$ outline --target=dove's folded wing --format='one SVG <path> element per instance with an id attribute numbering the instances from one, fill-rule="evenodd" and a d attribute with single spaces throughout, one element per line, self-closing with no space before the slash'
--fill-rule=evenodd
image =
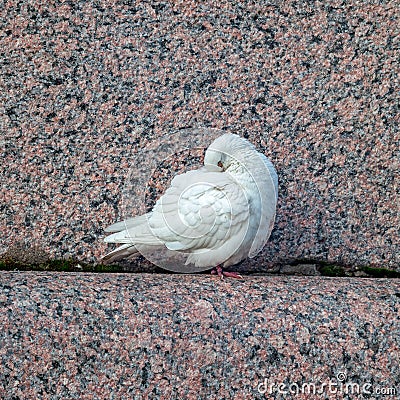
<path id="1" fill-rule="evenodd" d="M 226 246 L 232 240 L 238 241 L 238 235 L 244 235 L 248 224 L 249 216 L 249 210 L 248 201 L 244 192 L 239 185 L 232 180 L 228 174 L 207 172 L 202 169 L 179 175 L 173 179 L 171 186 L 156 204 L 149 219 L 149 223 L 152 233 L 162 241 L 168 249 L 192 253 L 207 251 L 218 250 L 222 245 Z"/>

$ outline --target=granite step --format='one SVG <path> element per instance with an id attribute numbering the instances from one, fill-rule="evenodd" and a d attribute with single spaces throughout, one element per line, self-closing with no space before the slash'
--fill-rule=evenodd
<path id="1" fill-rule="evenodd" d="M 46 273 L 31 272 L 0 272 L 0 331 L 0 398 L 8 400 L 15 399 L 277 399 L 291 398 L 302 399 L 398 398 L 400 387 L 399 349 L 400 339 L 400 281 L 396 279 L 370 279 L 276 276 L 251 276 L 242 280 L 223 280 L 207 275 Z"/>

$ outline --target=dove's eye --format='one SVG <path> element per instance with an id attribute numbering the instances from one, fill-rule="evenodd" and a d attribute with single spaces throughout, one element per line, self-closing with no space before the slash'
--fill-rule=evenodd
<path id="1" fill-rule="evenodd" d="M 223 165 L 221 161 L 219 161 L 217 165 L 219 166 L 217 167 L 223 168 Z"/>

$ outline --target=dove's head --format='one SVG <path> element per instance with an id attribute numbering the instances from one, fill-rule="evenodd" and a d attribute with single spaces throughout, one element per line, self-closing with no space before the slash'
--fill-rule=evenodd
<path id="1" fill-rule="evenodd" d="M 207 170 L 215 172 L 221 172 L 227 170 L 232 164 L 243 163 L 246 159 L 255 149 L 251 143 L 235 134 L 224 134 L 213 141 L 206 151 L 204 160 L 204 164 Z"/>

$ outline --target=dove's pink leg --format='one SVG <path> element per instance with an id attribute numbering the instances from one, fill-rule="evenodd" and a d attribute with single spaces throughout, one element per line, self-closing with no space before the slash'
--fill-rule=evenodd
<path id="1" fill-rule="evenodd" d="M 223 271 L 222 267 L 219 265 L 218 264 L 211 272 L 211 274 L 216 274 L 222 279 L 225 277 L 229 277 L 237 279 L 243 279 L 243 277 L 239 274 L 235 272 L 233 272 Z"/>

